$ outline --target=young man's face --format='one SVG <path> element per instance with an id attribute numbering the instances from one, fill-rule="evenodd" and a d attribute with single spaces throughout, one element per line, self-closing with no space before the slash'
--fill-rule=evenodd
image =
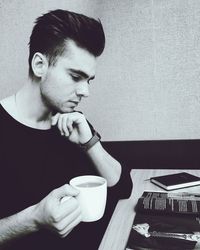
<path id="1" fill-rule="evenodd" d="M 67 42 L 67 47 L 66 51 L 62 56 L 58 57 L 56 64 L 52 66 L 48 67 L 46 74 L 44 78 L 41 83 L 41 95 L 44 102 L 49 108 L 55 110 L 59 112 L 64 113 L 72 112 L 76 107 L 83 97 L 89 97 L 89 81 L 94 79 L 95 73 L 96 61 L 96 57 L 91 54 L 86 50 L 79 47 L 71 40 Z"/>

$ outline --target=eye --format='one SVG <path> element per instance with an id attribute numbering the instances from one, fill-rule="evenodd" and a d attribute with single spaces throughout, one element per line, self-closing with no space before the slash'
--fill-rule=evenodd
<path id="1" fill-rule="evenodd" d="M 82 79 L 79 75 L 75 75 L 71 74 L 71 78 L 76 82 L 82 81 L 80 80 Z"/>

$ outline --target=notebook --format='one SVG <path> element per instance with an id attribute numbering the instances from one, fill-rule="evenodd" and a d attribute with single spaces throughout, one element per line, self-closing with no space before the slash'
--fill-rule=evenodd
<path id="1" fill-rule="evenodd" d="M 197 185 L 200 185 L 200 177 L 184 172 L 179 172 L 181 173 L 159 176 L 150 178 L 150 181 L 160 187 L 166 190 L 172 190 L 189 187 Z"/>

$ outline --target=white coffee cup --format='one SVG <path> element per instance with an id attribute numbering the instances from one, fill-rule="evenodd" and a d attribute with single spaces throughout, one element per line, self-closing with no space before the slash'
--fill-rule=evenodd
<path id="1" fill-rule="evenodd" d="M 82 215 L 82 221 L 85 222 L 90 222 L 99 220 L 103 215 L 105 210 L 107 195 L 107 180 L 102 177 L 90 175 L 85 175 L 83 176 L 79 176 L 74 178 L 70 180 L 70 185 L 79 190 L 80 192 L 76 198 L 78 201 L 81 209 Z"/>

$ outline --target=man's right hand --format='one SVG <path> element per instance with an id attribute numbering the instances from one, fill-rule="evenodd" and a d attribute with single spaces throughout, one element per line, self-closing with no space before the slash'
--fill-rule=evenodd
<path id="1" fill-rule="evenodd" d="M 54 232 L 63 238 L 67 236 L 75 226 L 77 226 L 81 221 L 81 211 L 77 200 L 73 197 L 78 195 L 79 191 L 71 186 L 67 184 L 54 190 L 50 193 L 42 200 L 37 204 L 35 206 L 36 223 L 39 228 L 44 227 Z M 62 197 L 70 196 L 70 199 L 63 199 L 66 201 L 62 201 Z"/>

